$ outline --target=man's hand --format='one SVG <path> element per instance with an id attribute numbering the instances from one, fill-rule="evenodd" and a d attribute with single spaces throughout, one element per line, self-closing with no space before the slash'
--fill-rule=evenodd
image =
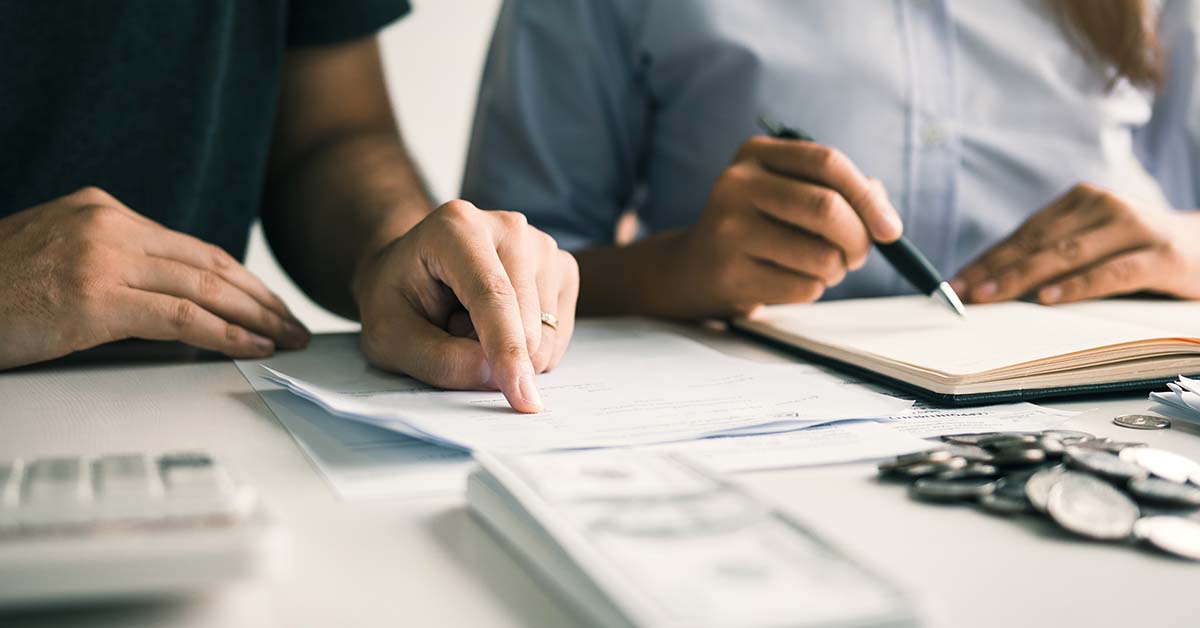
<path id="1" fill-rule="evenodd" d="M 0 340 L 0 368 L 8 368 L 51 359 L 104 343 L 127 338 L 177 340 L 234 357 L 258 357 L 270 355 L 276 348 L 297 348 L 306 345 L 310 335 L 275 294 L 222 249 L 166 228 L 138 214 L 98 188 L 87 188 L 0 220 Z"/>
<path id="2" fill-rule="evenodd" d="M 516 411 L 536 412 L 543 408 L 533 375 L 553 368 L 564 354 L 573 331 L 575 306 L 579 285 L 578 268 L 571 254 L 559 250 L 553 238 L 528 225 L 522 213 L 482 211 L 463 200 L 444 204 L 408 232 L 361 262 L 352 285 L 363 325 L 362 348 L 368 361 L 380 368 L 400 372 L 440 387 L 460 389 L 499 388 Z M 557 316 L 557 329 L 542 323 L 541 313 Z"/>
<path id="3" fill-rule="evenodd" d="M 902 223 L 879 183 L 863 175 L 845 155 L 828 147 L 809 142 L 756 137 L 746 142 L 716 183 L 700 221 L 676 236 L 668 271 L 678 277 L 658 287 L 670 302 L 655 308 L 661 314 L 689 318 L 747 313 L 761 304 L 808 302 L 818 299 L 826 288 L 840 283 L 847 272 L 863 267 L 874 241 L 889 242 L 901 236 Z"/>
<path id="4" fill-rule="evenodd" d="M 1190 213 L 1146 209 L 1097 186 L 1081 184 L 1033 216 L 1014 233 L 963 269 L 953 283 L 956 291 L 973 303 L 1002 301 L 1032 295 L 1043 305 L 1146 291 L 1191 299 L 1200 298 L 1200 216 Z"/>

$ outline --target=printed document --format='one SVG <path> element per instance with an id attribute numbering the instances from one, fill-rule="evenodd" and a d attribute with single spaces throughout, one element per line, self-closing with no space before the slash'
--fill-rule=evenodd
<path id="1" fill-rule="evenodd" d="M 840 378 L 807 365 L 766 364 L 733 358 L 670 331 L 670 326 L 646 321 L 584 321 L 578 326 L 568 355 L 555 371 L 538 377 L 546 411 L 533 416 L 512 412 L 500 392 L 438 390 L 402 376 L 379 372 L 366 366 L 353 335 L 317 337 L 305 353 L 319 353 L 321 364 L 301 374 L 280 360 L 260 374 L 333 414 L 378 426 L 432 443 L 464 449 L 526 451 L 623 446 L 683 441 L 734 431 L 745 434 L 759 424 L 774 432 L 848 419 L 866 419 L 896 415 L 911 406 L 911 401 L 896 399 L 861 386 L 845 384 Z"/>

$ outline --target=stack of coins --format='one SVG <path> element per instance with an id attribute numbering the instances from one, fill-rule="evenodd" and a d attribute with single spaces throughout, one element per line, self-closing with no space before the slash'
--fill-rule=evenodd
<path id="1" fill-rule="evenodd" d="M 1134 442 L 1119 442 L 1072 430 L 1048 430 L 1036 433 L 1014 432 L 975 434 L 944 437 L 938 449 L 902 456 L 878 464 L 881 477 L 888 480 L 910 482 L 910 496 L 925 501 L 947 503 L 969 503 L 996 514 L 1045 516 L 1069 533 L 1099 541 L 1122 542 L 1136 541 L 1180 557 L 1200 561 L 1200 463 L 1180 455 Z"/>

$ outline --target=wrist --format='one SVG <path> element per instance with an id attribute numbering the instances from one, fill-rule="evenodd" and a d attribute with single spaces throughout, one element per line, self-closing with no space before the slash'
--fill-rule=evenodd
<path id="1" fill-rule="evenodd" d="M 574 253 L 580 268 L 581 287 L 578 308 L 580 316 L 640 315 L 675 318 L 680 316 L 678 285 L 681 278 L 677 277 L 685 233 L 682 229 L 658 234 L 626 246 L 597 248 Z"/>

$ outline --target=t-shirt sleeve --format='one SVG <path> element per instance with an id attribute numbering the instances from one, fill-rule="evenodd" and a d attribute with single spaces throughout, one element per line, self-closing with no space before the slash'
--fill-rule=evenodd
<path id="1" fill-rule="evenodd" d="M 326 45 L 349 41 L 371 35 L 408 13 L 410 9 L 409 0 L 292 0 L 289 5 L 287 43 L 291 47 Z"/>
<path id="2" fill-rule="evenodd" d="M 564 250 L 578 250 L 612 244 L 617 220 L 637 186 L 646 134 L 649 105 L 637 79 L 631 36 L 637 5 L 609 0 L 506 0 L 502 7 L 483 74 L 462 188 L 462 197 L 485 209 L 504 209 L 524 212 L 531 224 L 553 236 Z"/>

